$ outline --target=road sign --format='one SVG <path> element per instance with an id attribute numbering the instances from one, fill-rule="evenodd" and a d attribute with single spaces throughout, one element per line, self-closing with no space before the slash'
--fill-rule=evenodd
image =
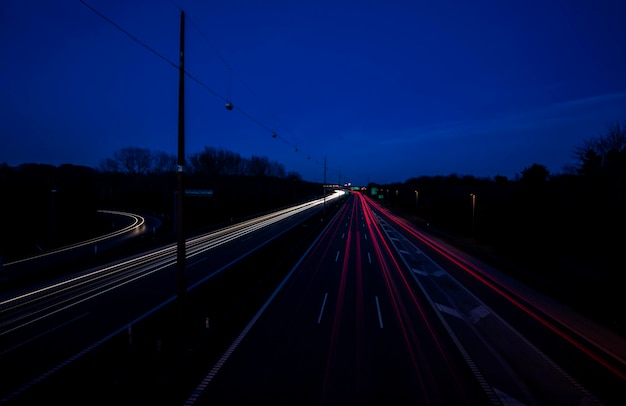
<path id="1" fill-rule="evenodd" d="M 185 195 L 188 196 L 213 196 L 213 190 L 199 189 L 188 189 L 190 190 L 185 190 Z"/>

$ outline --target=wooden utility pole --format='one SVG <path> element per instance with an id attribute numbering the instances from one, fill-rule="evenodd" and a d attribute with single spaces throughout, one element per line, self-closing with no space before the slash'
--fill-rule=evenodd
<path id="1" fill-rule="evenodd" d="M 185 153 L 184 148 L 184 77 L 185 73 L 184 68 L 184 24 L 185 22 L 184 11 L 181 10 L 180 25 L 180 58 L 179 69 L 178 132 L 177 182 L 177 193 L 176 206 L 177 219 L 176 223 L 177 245 L 177 267 L 176 271 L 177 287 L 177 296 L 181 303 L 186 293 L 186 279 L 185 275 L 186 267 L 186 252 L 183 222 L 184 180 Z"/>

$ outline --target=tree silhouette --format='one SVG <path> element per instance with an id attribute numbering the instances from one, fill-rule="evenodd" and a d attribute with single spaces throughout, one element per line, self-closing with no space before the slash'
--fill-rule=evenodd
<path id="1" fill-rule="evenodd" d="M 205 146 L 202 152 L 191 155 L 189 159 L 194 173 L 212 176 L 243 176 L 284 178 L 287 176 L 286 171 L 283 165 L 266 157 L 253 156 L 249 159 L 245 159 L 236 153 L 222 149 Z"/>
<path id="2" fill-rule="evenodd" d="M 127 147 L 115 152 L 114 157 L 124 171 L 130 174 L 144 174 L 148 173 L 151 167 L 152 159 L 150 150 L 145 148 L 131 147 Z"/>
<path id="3" fill-rule="evenodd" d="M 133 175 L 139 175 L 169 173 L 174 172 L 177 164 L 177 159 L 174 155 L 159 151 L 154 152 L 146 148 L 130 147 L 119 149 L 115 152 L 113 158 L 105 158 L 100 163 L 100 169 L 102 172 L 109 173 L 121 172 Z"/>
<path id="4" fill-rule="evenodd" d="M 545 185 L 550 174 L 550 173 L 546 166 L 539 164 L 535 163 L 529 167 L 524 169 L 521 173 L 521 182 L 525 183 L 529 185 L 536 186 Z"/>
<path id="5" fill-rule="evenodd" d="M 608 126 L 605 132 L 594 138 L 587 139 L 580 145 L 574 148 L 574 156 L 578 161 L 577 172 L 582 175 L 587 175 L 594 176 L 603 173 L 614 174 L 619 173 L 624 174 L 626 170 L 626 123 L 622 124 L 616 123 Z"/>

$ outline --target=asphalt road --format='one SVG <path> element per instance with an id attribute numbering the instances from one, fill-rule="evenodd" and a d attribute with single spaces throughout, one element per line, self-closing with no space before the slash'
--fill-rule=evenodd
<path id="1" fill-rule="evenodd" d="M 225 353 L 202 382 L 201 387 L 186 404 L 272 404 L 276 405 L 311 404 L 489 404 L 489 398 L 435 315 L 407 277 L 391 251 L 383 248 L 389 243 L 372 231 L 368 215 L 356 197 L 346 204 L 292 273 L 283 287 L 237 345 Z"/>
<path id="2" fill-rule="evenodd" d="M 3 382 L 12 382 L 23 371 L 32 371 L 44 358 L 62 367 L 33 384 L 28 391 L 10 400 L 16 404 L 55 402 L 67 404 L 230 404 L 512 404 L 625 404 L 625 342 L 439 240 L 418 230 L 388 212 L 373 201 L 357 194 L 343 203 L 334 204 L 328 215 L 294 219 L 299 226 L 275 239 L 281 227 L 272 225 L 189 259 L 187 277 L 191 288 L 186 303 L 168 306 L 132 325 L 106 324 L 119 315 L 131 320 L 144 302 L 155 299 L 161 288 L 173 295 L 173 266 L 139 289 L 126 286 L 82 309 L 76 308 L 59 319 L 50 318 L 45 333 L 27 332 L 18 353 L 3 345 L 0 357 L 9 374 Z M 94 349 L 87 345 L 114 331 L 118 331 Z M 73 360 L 76 348 L 87 348 L 88 352 Z"/>
<path id="3" fill-rule="evenodd" d="M 0 362 L 3 372 L 0 394 L 0 403 L 29 404 L 55 400 L 64 404 L 123 404 L 128 391 L 125 368 L 133 361 L 148 361 L 140 353 L 146 349 L 139 344 L 146 330 L 158 335 L 149 339 L 153 350 L 157 341 L 169 346 L 180 338 L 163 339 L 162 330 L 172 331 L 179 327 L 181 332 L 186 329 L 185 321 L 190 319 L 199 326 L 219 311 L 203 312 L 201 320 L 193 319 L 196 314 L 191 303 L 196 290 L 232 267 L 268 244 L 299 229 L 314 217 L 318 221 L 323 206 L 311 206 L 307 203 L 299 210 L 289 209 L 265 216 L 187 240 L 186 282 L 189 304 L 176 298 L 175 255 L 171 247 L 164 247 L 53 281 L 42 287 L 25 289 L 20 293 L 4 292 L 0 308 Z M 141 391 L 146 388 L 138 384 L 133 399 L 151 397 Z M 155 316 L 159 325 L 144 328 Z M 230 290 L 236 292 L 235 285 L 215 296 L 220 297 Z M 93 399 L 93 395 L 104 391 L 106 395 Z M 258 272 L 258 279 L 269 277 L 263 272 Z M 237 320 L 244 320 L 246 316 L 236 316 Z M 176 310 L 174 315 L 167 313 L 172 309 Z M 159 319 L 163 315 L 168 321 Z"/>
<path id="4" fill-rule="evenodd" d="M 185 406 L 211 404 L 454 404 L 561 404 L 565 405 L 624 404 L 624 341 L 597 329 L 554 302 L 549 301 L 463 253 L 418 231 L 371 200 L 355 193 L 266 303 L 219 358 L 208 365 L 208 372 L 187 399 Z"/>

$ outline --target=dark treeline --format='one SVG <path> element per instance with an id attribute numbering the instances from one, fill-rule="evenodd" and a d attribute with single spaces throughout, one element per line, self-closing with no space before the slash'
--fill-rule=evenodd
<path id="1" fill-rule="evenodd" d="M 626 125 L 608 126 L 606 133 L 586 141 L 572 152 L 575 163 L 562 174 L 550 174 L 544 165 L 534 164 L 525 169 L 512 180 L 499 176 L 489 179 L 455 175 L 411 178 L 405 182 L 378 186 L 385 204 L 435 229 L 460 237 L 459 241 L 488 252 L 514 266 L 509 269 L 526 281 L 584 310 L 592 311 L 610 319 L 607 324 L 619 324 L 622 330 L 626 330 L 626 320 L 621 312 L 626 302 L 621 280 L 626 269 L 623 257 L 626 240 Z"/>
<path id="2" fill-rule="evenodd" d="M 176 157 L 162 152 L 132 147 L 118 150 L 113 157 L 102 160 L 99 169 L 68 164 L 58 166 L 30 163 L 13 167 L 0 163 L 0 187 L 3 192 L 0 201 L 0 252 L 5 262 L 108 232 L 112 225 L 96 213 L 98 209 L 124 210 L 157 216 L 163 221 L 162 232 L 173 236 L 176 188 Z M 190 233 L 220 225 L 258 213 L 299 202 L 323 193 L 321 185 L 304 181 L 298 173 L 286 171 L 283 165 L 263 157 L 244 158 L 233 152 L 207 147 L 204 151 L 188 156 L 184 183 L 185 189 L 212 191 L 212 196 L 186 196 L 185 201 L 185 229 Z"/>

